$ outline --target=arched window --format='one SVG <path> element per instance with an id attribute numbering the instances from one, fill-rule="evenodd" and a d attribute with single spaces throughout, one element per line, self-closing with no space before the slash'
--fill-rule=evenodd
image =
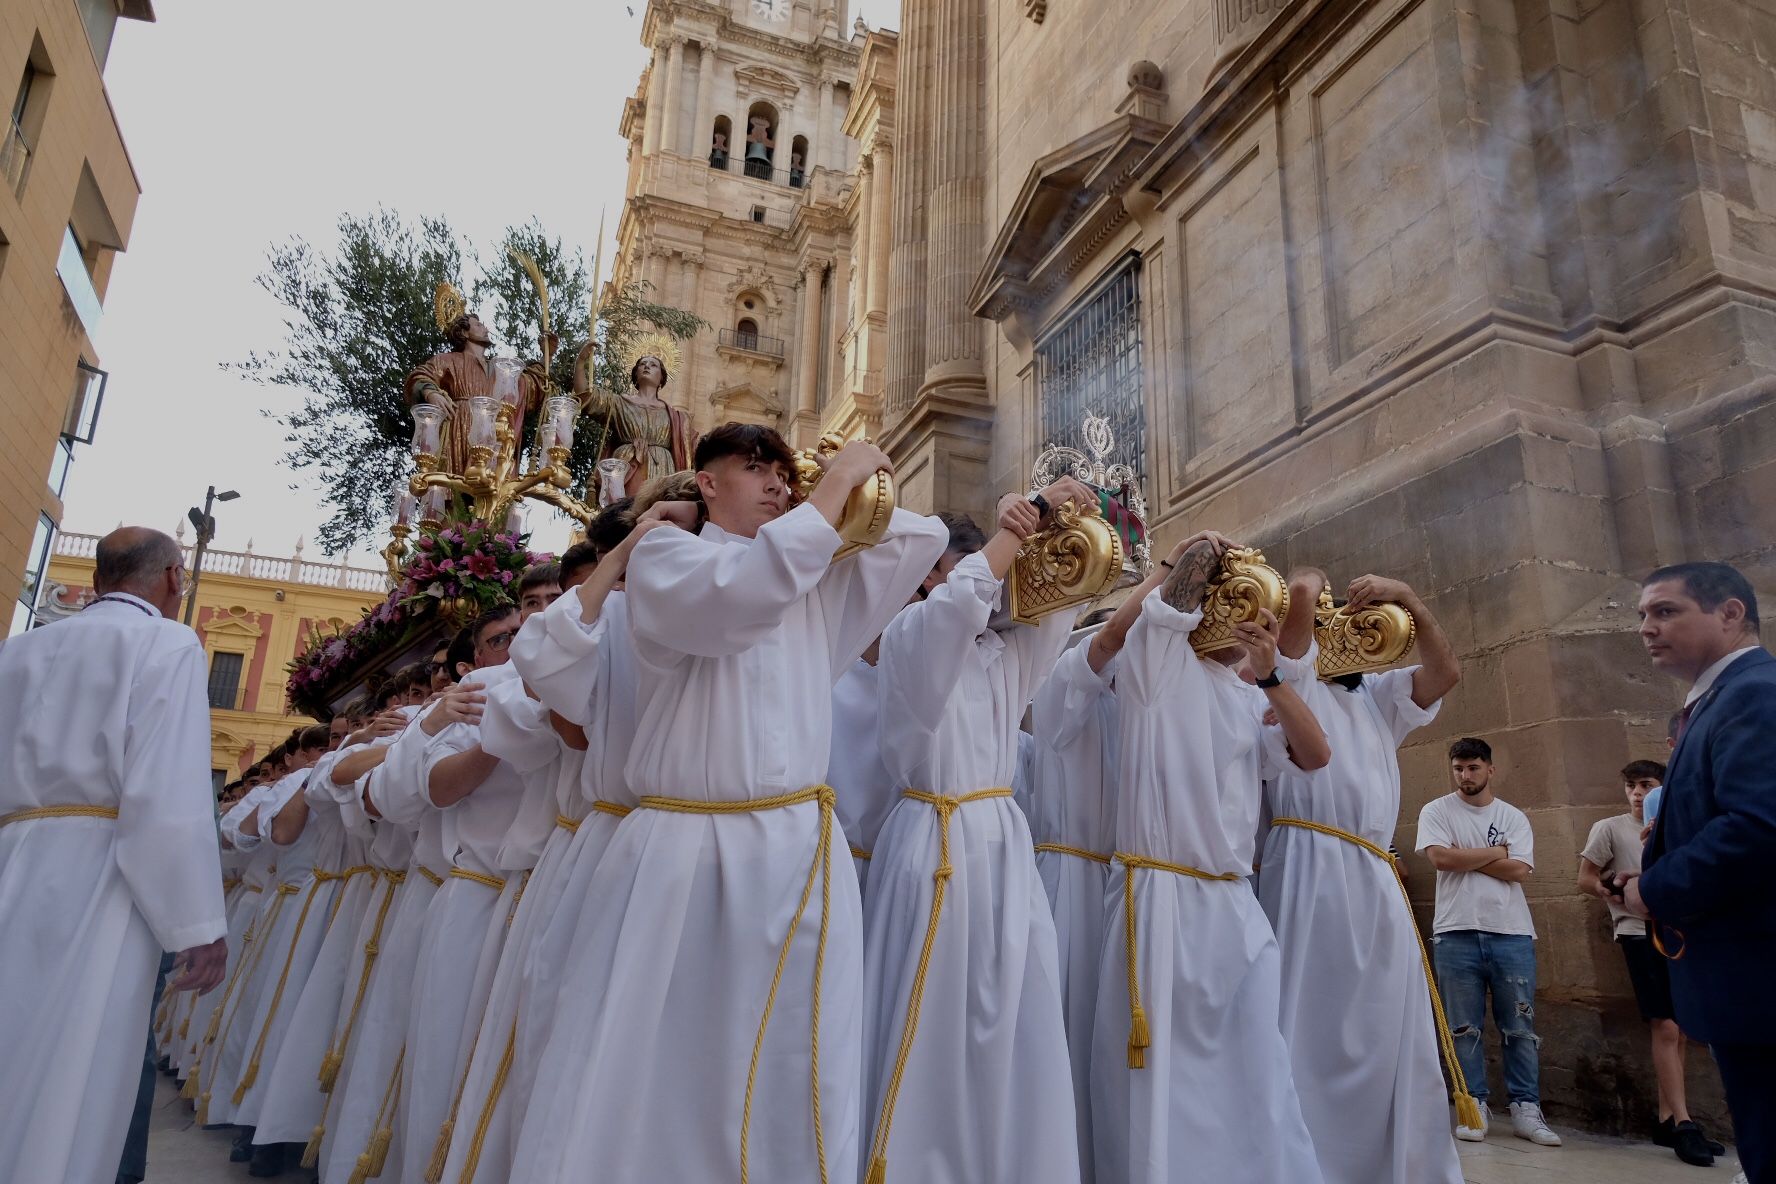
<path id="1" fill-rule="evenodd" d="M 711 135 L 711 144 L 709 156 L 709 166 L 714 169 L 727 170 L 732 144 L 731 121 L 725 114 L 715 118 Z"/>
<path id="2" fill-rule="evenodd" d="M 742 317 L 737 321 L 735 331 L 737 347 L 757 351 L 759 343 L 759 333 L 756 321 L 749 317 Z"/>
<path id="3" fill-rule="evenodd" d="M 805 136 L 795 136 L 792 143 L 789 171 L 789 186 L 799 188 L 804 186 L 808 168 L 808 142 Z"/>
<path id="4" fill-rule="evenodd" d="M 772 105 L 763 101 L 752 104 L 748 113 L 744 165 L 745 176 L 770 181 L 774 166 L 778 113 Z"/>

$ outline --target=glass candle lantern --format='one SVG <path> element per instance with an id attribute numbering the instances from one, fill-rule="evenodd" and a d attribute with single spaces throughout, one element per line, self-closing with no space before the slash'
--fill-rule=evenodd
<path id="1" fill-rule="evenodd" d="M 398 526 L 410 526 L 417 501 L 410 492 L 407 479 L 403 478 L 398 480 L 395 486 L 393 504 L 393 523 Z"/>
<path id="2" fill-rule="evenodd" d="M 469 421 L 468 444 L 470 448 L 482 447 L 491 449 L 495 446 L 497 405 L 493 397 L 477 396 L 469 399 Z"/>
<path id="3" fill-rule="evenodd" d="M 434 526 L 442 523 L 447 513 L 450 494 L 444 486 L 435 485 L 427 488 L 420 502 L 420 518 L 423 525 Z"/>
<path id="4" fill-rule="evenodd" d="M 509 408 L 515 413 L 521 409 L 523 400 L 521 380 L 524 368 L 523 363 L 514 358 L 497 358 L 490 361 L 492 382 L 491 398 L 502 408 Z"/>
<path id="5" fill-rule="evenodd" d="M 438 457 L 440 450 L 441 428 L 444 416 L 443 409 L 428 403 L 414 405 L 411 413 L 415 423 L 411 445 L 411 454 L 416 457 L 421 456 Z"/>
<path id="6" fill-rule="evenodd" d="M 556 446 L 572 450 L 579 401 L 570 396 L 553 396 L 545 402 L 545 422 L 553 427 L 553 441 Z"/>

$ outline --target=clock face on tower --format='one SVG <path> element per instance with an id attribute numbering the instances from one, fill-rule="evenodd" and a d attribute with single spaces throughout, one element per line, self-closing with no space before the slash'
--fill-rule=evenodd
<path id="1" fill-rule="evenodd" d="M 775 22 L 784 22 L 790 15 L 791 0 L 749 0 L 752 16 Z"/>

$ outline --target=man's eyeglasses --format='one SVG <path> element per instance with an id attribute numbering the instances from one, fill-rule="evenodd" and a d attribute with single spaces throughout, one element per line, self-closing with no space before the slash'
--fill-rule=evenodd
<path id="1" fill-rule="evenodd" d="M 505 650 L 517 634 L 518 630 L 512 630 L 493 635 L 484 639 L 482 644 L 491 650 Z"/>

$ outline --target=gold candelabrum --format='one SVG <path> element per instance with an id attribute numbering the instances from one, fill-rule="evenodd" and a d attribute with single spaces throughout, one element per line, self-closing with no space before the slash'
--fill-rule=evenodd
<path id="1" fill-rule="evenodd" d="M 589 525 L 598 510 L 567 491 L 573 480 L 568 466 L 580 404 L 572 396 L 547 397 L 529 456 L 529 469 L 523 469 L 517 427 L 522 400 L 522 365 L 511 359 L 494 359 L 494 394 L 469 398 L 465 462 L 460 473 L 448 469 L 442 445 L 445 409 L 427 403 L 413 407 L 414 431 L 411 445 L 414 473 L 396 483 L 391 540 L 382 553 L 392 582 L 398 580 L 416 518 L 420 529 L 437 530 L 447 519 L 452 493 L 468 498 L 472 519 L 493 523 L 506 521 L 524 498 L 548 504 Z"/>

